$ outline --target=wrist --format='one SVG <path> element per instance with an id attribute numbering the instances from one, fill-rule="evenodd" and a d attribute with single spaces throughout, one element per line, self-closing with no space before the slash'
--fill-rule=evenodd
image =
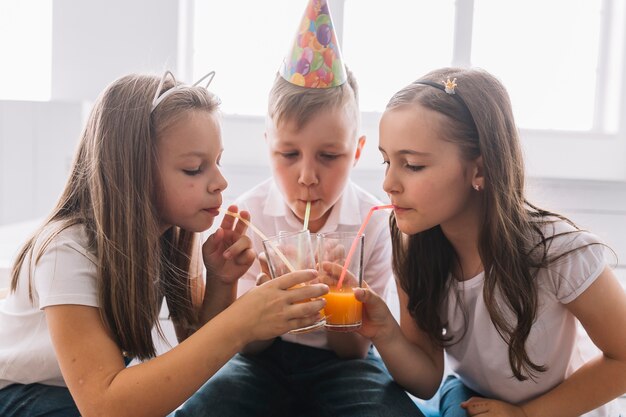
<path id="1" fill-rule="evenodd" d="M 211 271 L 207 269 L 206 282 L 206 286 L 215 289 L 226 288 L 230 288 L 237 285 L 238 279 L 233 279 L 231 278 L 216 272 L 217 271 Z"/>
<path id="2" fill-rule="evenodd" d="M 379 349 L 383 347 L 388 341 L 394 340 L 401 331 L 400 327 L 397 321 L 390 315 L 389 317 L 381 327 L 380 325 L 380 329 L 371 339 L 373 344 Z"/>
<path id="3" fill-rule="evenodd" d="M 255 341 L 255 340 L 252 334 L 254 329 L 251 324 L 250 320 L 245 320 L 245 314 L 241 314 L 233 303 L 231 305 L 219 314 L 219 316 L 227 328 L 228 337 L 231 338 L 238 352 L 242 351 L 246 346 Z"/>

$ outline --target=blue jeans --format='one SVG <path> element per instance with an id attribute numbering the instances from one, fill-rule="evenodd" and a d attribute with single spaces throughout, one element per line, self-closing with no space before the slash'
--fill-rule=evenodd
<path id="1" fill-rule="evenodd" d="M 468 388 L 454 375 L 449 375 L 445 380 L 440 388 L 438 393 L 439 397 L 439 411 L 441 417 L 466 417 L 467 415 L 465 410 L 460 405 L 462 402 L 467 400 L 474 396 L 478 396 L 482 397 L 482 395 Z"/>
<path id="2" fill-rule="evenodd" d="M 0 390 L 0 417 L 79 417 L 80 414 L 67 388 L 37 384 L 30 384 L 26 385 L 18 384 L 14 384 Z"/>
<path id="3" fill-rule="evenodd" d="M 206 383 L 175 413 L 175 417 L 212 415 L 224 417 L 266 416 L 270 417 L 295 416 L 390 416 L 424 416 L 400 386 L 393 382 L 382 362 L 370 349 L 367 359 L 341 360 L 331 351 L 287 342 L 277 339 L 268 349 L 256 355 L 237 355 L 226 364 Z"/>

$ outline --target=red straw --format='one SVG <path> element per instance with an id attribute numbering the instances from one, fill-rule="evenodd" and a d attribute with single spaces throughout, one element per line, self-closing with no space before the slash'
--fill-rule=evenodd
<path id="1" fill-rule="evenodd" d="M 380 206 L 375 206 L 371 208 L 361 226 L 350 248 L 347 256 L 339 279 L 337 283 L 337 289 L 341 289 L 343 280 L 357 245 L 360 237 L 363 235 L 365 228 L 369 221 L 374 211 L 382 209 L 392 209 L 394 205 L 384 205 Z"/>

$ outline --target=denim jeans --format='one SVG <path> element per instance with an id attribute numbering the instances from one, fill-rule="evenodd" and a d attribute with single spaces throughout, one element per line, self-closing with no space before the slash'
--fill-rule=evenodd
<path id="1" fill-rule="evenodd" d="M 440 388 L 438 393 L 439 397 L 439 411 L 441 417 L 466 417 L 467 415 L 465 410 L 460 405 L 462 402 L 467 400 L 474 396 L 478 396 L 482 397 L 482 395 L 468 388 L 454 375 L 449 375 L 445 380 Z"/>
<path id="2" fill-rule="evenodd" d="M 67 388 L 63 387 L 51 386 L 39 384 L 30 384 L 26 385 L 18 384 L 14 384 L 0 390 L 0 416 L 5 417 L 68 417 L 81 416 Z"/>
<path id="3" fill-rule="evenodd" d="M 330 351 L 287 342 L 277 339 L 268 349 L 256 355 L 237 355 L 226 364 L 185 403 L 174 415 L 178 417 L 193 416 L 218 416 L 223 417 L 270 416 L 275 417 L 290 416 L 362 416 L 416 416 L 423 417 L 422 413 L 400 386 L 393 382 L 382 362 L 371 350 L 366 359 L 342 360 Z"/>

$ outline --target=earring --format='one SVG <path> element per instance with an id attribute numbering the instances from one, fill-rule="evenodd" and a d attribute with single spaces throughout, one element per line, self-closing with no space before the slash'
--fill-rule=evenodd
<path id="1" fill-rule="evenodd" d="M 474 190 L 479 191 L 480 191 L 480 185 L 476 184 L 473 185 Z"/>

